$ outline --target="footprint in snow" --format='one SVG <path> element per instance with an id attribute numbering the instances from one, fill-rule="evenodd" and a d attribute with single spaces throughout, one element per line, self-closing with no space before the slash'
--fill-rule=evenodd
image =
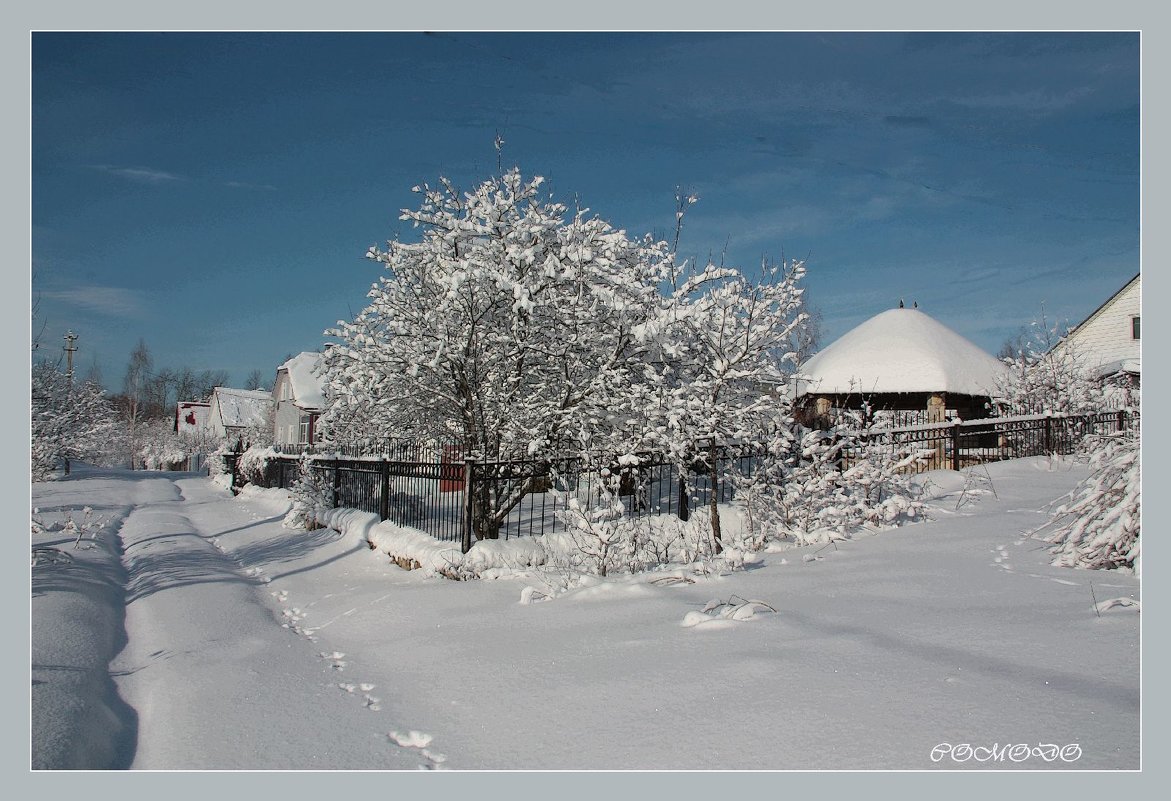
<path id="1" fill-rule="evenodd" d="M 352 684 L 343 683 L 339 683 L 337 686 L 346 692 L 351 694 L 357 689 L 356 685 Z"/>
<path id="2" fill-rule="evenodd" d="M 364 705 L 372 711 L 380 711 L 380 699 L 374 697 L 368 694 L 364 695 Z"/>
<path id="3" fill-rule="evenodd" d="M 397 731 L 392 731 L 388 733 L 388 737 L 398 745 L 402 747 L 411 748 L 424 748 L 430 744 L 433 738 L 432 735 L 420 732 L 416 730 L 411 730 L 405 733 L 401 733 Z"/>
<path id="4" fill-rule="evenodd" d="M 447 756 L 441 753 L 434 752 L 424 748 L 419 752 L 425 757 L 429 759 L 434 764 L 427 769 L 433 769 L 447 760 Z"/>

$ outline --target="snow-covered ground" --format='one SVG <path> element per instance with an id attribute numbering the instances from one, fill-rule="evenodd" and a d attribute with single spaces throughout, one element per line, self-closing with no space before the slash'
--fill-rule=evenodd
<path id="1" fill-rule="evenodd" d="M 1084 466 L 1034 459 L 995 464 L 961 499 L 962 482 L 938 473 L 931 522 L 819 548 L 765 551 L 757 563 L 724 576 L 681 570 L 576 581 L 559 591 L 565 577 L 513 572 L 499 579 L 458 582 L 401 570 L 355 535 L 283 529 L 284 501 L 269 494 L 236 498 L 199 476 L 76 469 L 69 480 L 33 485 L 33 501 L 47 524 L 86 504 L 108 519 L 88 548 L 73 549 L 73 538 L 49 530 L 33 540 L 64 555 L 33 567 L 32 631 L 33 767 L 475 769 L 857 769 L 1134 769 L 1139 767 L 1139 614 L 1136 606 L 1100 602 L 1139 598 L 1139 581 L 1127 573 L 1077 571 L 1050 566 L 1048 551 L 1022 533 L 1045 521 L 1043 507 L 1088 474 Z M 762 605 L 709 608 L 713 601 Z"/>

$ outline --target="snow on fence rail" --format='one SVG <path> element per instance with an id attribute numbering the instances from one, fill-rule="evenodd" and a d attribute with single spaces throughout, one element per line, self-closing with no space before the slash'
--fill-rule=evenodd
<path id="1" fill-rule="evenodd" d="M 475 540 L 530 536 L 558 531 L 563 524 L 558 517 L 571 497 L 587 501 L 597 497 L 600 461 L 573 456 L 548 459 L 480 460 L 466 456 L 456 444 L 387 441 L 369 449 L 289 446 L 268 459 L 259 481 L 263 486 L 289 488 L 299 479 L 302 456 L 333 491 L 333 506 L 359 509 L 419 530 L 441 541 L 459 542 L 465 553 Z M 914 470 L 959 469 L 974 464 L 1028 456 L 1073 453 L 1086 436 L 1126 430 L 1139 424 L 1138 412 L 1114 411 L 1089 415 L 1035 415 L 868 430 L 857 439 L 871 450 L 889 448 L 892 458 L 918 452 Z M 681 466 L 658 454 L 640 454 L 638 467 L 611 465 L 622 477 L 619 495 L 631 516 L 671 514 L 687 520 L 691 509 L 709 504 L 712 491 L 708 463 L 710 449 L 704 448 L 691 463 Z M 766 454 L 761 448 L 722 445 L 713 450 L 719 473 L 751 476 Z M 223 456 L 236 488 L 244 482 L 236 467 L 239 453 Z M 732 481 L 721 481 L 716 489 L 720 503 L 732 500 Z M 846 450 L 844 468 L 857 452 Z"/>

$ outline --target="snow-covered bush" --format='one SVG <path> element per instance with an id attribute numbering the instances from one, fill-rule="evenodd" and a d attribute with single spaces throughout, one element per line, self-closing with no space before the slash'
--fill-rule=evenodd
<path id="1" fill-rule="evenodd" d="M 62 532 L 65 536 L 74 538 L 73 550 L 81 549 L 83 540 L 87 537 L 91 540 L 96 539 L 98 533 L 106 522 L 105 518 L 95 516 L 92 507 L 86 506 L 81 509 L 82 516 L 80 520 L 76 520 L 73 515 L 74 510 L 68 509 L 64 510 L 63 520 L 46 524 L 42 518 L 39 509 L 33 508 L 31 516 L 31 535 L 35 537 L 51 532 Z M 32 551 L 32 565 L 67 562 L 72 561 L 57 548 L 50 546 L 33 546 Z M 85 547 L 92 547 L 92 542 Z"/>
<path id="2" fill-rule="evenodd" d="M 268 462 L 280 456 L 271 446 L 254 446 L 247 449 L 239 458 L 237 465 L 237 474 L 243 478 L 244 482 L 251 483 L 261 486 L 265 486 Z"/>
<path id="3" fill-rule="evenodd" d="M 1046 541 L 1053 545 L 1054 564 L 1069 567 L 1097 569 L 1129 567 L 1139 572 L 1141 551 L 1141 457 L 1139 432 L 1135 430 L 1104 438 L 1091 458 L 1092 474 L 1051 510 L 1051 521 L 1039 531 L 1049 531 Z"/>
<path id="4" fill-rule="evenodd" d="M 583 499 L 564 490 L 557 493 L 564 500 L 565 508 L 556 514 L 565 527 L 565 535 L 576 552 L 567 555 L 568 566 L 586 565 L 590 571 L 603 577 L 621 567 L 631 567 L 637 551 L 638 525 L 628 515 L 619 494 L 620 476 L 611 472 L 607 467 L 600 471 L 600 480 L 596 485 L 597 499 Z"/>
<path id="5" fill-rule="evenodd" d="M 55 470 L 67 460 L 80 459 L 102 461 L 112 441 L 118 440 L 118 430 L 113 409 L 100 385 L 72 380 L 49 363 L 39 363 L 33 366 L 31 374 L 31 472 L 33 481 L 43 481 L 52 478 Z"/>
<path id="6" fill-rule="evenodd" d="M 178 470 L 191 454 L 190 443 L 176 434 L 173 429 L 173 423 L 168 419 L 150 421 L 139 426 L 136 438 L 136 459 L 146 470 Z"/>
<path id="7" fill-rule="evenodd" d="M 299 476 L 291 488 L 292 506 L 283 521 L 283 525 L 288 528 L 311 530 L 322 527 L 322 512 L 333 508 L 333 490 L 332 483 L 313 468 L 313 460 L 303 455 L 299 461 Z"/>
<path id="8" fill-rule="evenodd" d="M 896 454 L 878 442 L 867 439 L 855 425 L 843 425 L 824 430 L 796 426 L 779 432 L 770 445 L 768 458 L 752 475 L 738 480 L 738 495 L 745 510 L 747 544 L 758 546 L 768 539 L 787 540 L 799 545 L 820 544 L 848 537 L 858 527 L 881 528 L 895 526 L 921 519 L 925 508 L 908 470 L 917 458 L 914 454 Z"/>

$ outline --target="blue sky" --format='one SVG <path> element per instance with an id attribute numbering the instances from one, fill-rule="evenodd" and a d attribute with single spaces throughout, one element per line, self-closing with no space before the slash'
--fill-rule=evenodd
<path id="1" fill-rule="evenodd" d="M 504 136 L 504 164 L 545 176 L 560 200 L 575 197 L 615 225 L 635 233 L 670 231 L 675 186 L 683 185 L 701 197 L 688 216 L 680 251 L 702 258 L 727 246 L 727 262 L 753 267 L 764 257 L 808 257 L 808 299 L 823 315 L 824 344 L 904 298 L 993 353 L 1044 307 L 1051 318 L 1078 322 L 1139 271 L 1139 37 L 1136 33 L 1026 34 L 773 33 L 615 34 L 222 34 L 36 33 L 32 50 L 32 232 L 34 285 L 47 350 L 58 347 L 67 328 L 80 334 L 79 369 L 98 363 L 108 386 L 117 390 L 132 346 L 144 338 L 159 367 L 228 370 L 237 386 L 256 368 L 269 379 L 285 355 L 321 346 L 323 329 L 358 312 L 380 269 L 362 255 L 402 231 L 398 210 L 417 205 L 410 187 L 443 175 L 468 188 L 497 169 L 493 135 Z"/>

